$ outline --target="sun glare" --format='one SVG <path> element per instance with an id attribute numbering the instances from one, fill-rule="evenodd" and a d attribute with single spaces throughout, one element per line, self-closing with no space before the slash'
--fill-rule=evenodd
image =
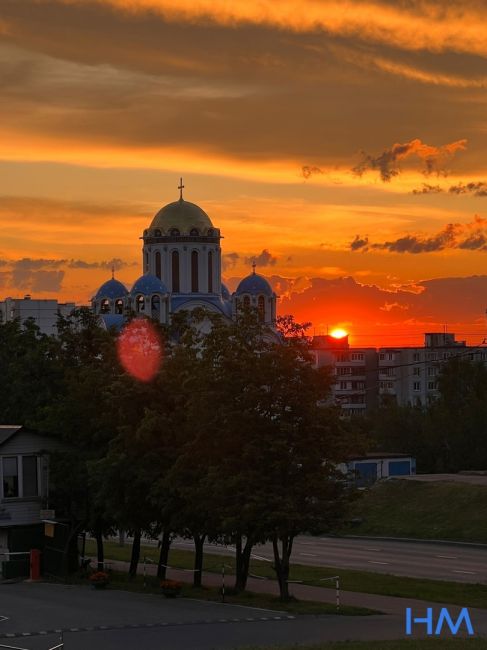
<path id="1" fill-rule="evenodd" d="M 330 335 L 334 338 L 339 339 L 344 338 L 348 334 L 344 329 L 340 328 L 334 328 L 330 333 Z"/>

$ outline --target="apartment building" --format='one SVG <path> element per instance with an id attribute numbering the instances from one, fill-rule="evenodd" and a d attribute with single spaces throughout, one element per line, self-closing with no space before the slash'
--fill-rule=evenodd
<path id="1" fill-rule="evenodd" d="M 332 392 L 332 400 L 341 407 L 343 414 L 347 416 L 364 414 L 366 410 L 377 406 L 378 393 L 377 389 L 378 381 L 378 373 L 377 352 L 375 348 L 361 347 L 350 347 L 348 340 L 348 334 L 339 339 L 329 335 L 322 335 L 313 337 L 312 344 L 312 351 L 314 355 L 316 367 L 329 366 L 333 377 Z"/>
<path id="2" fill-rule="evenodd" d="M 56 327 L 58 312 L 67 317 L 75 307 L 75 303 L 60 303 L 55 299 L 32 299 L 30 295 L 26 295 L 22 298 L 7 298 L 3 301 L 0 301 L 0 324 L 18 319 L 22 325 L 26 320 L 31 319 L 36 323 L 42 333 L 50 335 L 58 333 Z"/>
<path id="3" fill-rule="evenodd" d="M 439 397 L 438 384 L 438 378 L 443 364 L 452 357 L 459 356 L 467 360 L 487 362 L 487 348 L 467 346 L 465 341 L 456 341 L 454 333 L 425 333 L 424 347 L 384 347 L 378 349 L 379 383 L 378 389 L 381 404 L 391 398 L 400 405 L 408 405 L 424 406 Z"/>

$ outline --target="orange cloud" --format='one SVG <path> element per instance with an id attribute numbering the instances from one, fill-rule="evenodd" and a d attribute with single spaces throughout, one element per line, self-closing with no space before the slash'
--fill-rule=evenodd
<path id="1" fill-rule="evenodd" d="M 446 175 L 445 163 L 458 151 L 466 149 L 467 140 L 463 139 L 437 147 L 425 144 L 419 139 L 414 139 L 406 143 L 396 143 L 390 148 L 375 156 L 363 152 L 361 162 L 351 170 L 359 177 L 369 170 L 378 170 L 383 181 L 388 182 L 393 177 L 399 175 L 400 171 L 399 162 L 414 155 L 425 163 L 424 174 L 430 174 L 434 172 Z"/>
<path id="2" fill-rule="evenodd" d="M 305 3 L 298 0 L 244 0 L 235 0 L 231 3 L 226 0 L 180 0 L 176 3 L 171 0 L 97 0 L 99 4 L 111 6 L 128 12 L 151 11 L 160 13 L 167 20 L 192 22 L 205 20 L 224 25 L 245 24 L 261 24 L 300 32 L 321 30 L 336 35 L 351 36 L 373 42 L 388 44 L 408 50 L 451 51 L 473 53 L 481 55 L 487 54 L 487 35 L 484 27 L 486 15 L 485 8 L 478 4 L 470 7 L 441 4 L 427 0 L 410 3 L 405 7 L 374 2 L 345 0 L 323 2 L 319 0 L 309 0 Z M 68 4 L 79 4 L 85 0 L 60 0 Z"/>

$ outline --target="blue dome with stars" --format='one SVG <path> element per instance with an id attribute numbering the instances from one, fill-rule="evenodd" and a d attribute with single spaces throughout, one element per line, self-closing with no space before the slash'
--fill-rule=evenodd
<path id="1" fill-rule="evenodd" d="M 138 279 L 134 284 L 130 292 L 133 296 L 135 294 L 150 295 L 156 293 L 164 294 L 168 293 L 168 289 L 161 280 L 154 275 L 150 274 L 145 274 Z"/>
<path id="2" fill-rule="evenodd" d="M 253 295 L 264 294 L 272 297 L 273 291 L 268 281 L 262 276 L 254 272 L 242 280 L 239 284 L 236 290 L 237 295 L 245 294 L 245 293 Z"/>
<path id="3" fill-rule="evenodd" d="M 128 293 L 127 288 L 119 281 L 113 278 L 104 283 L 98 290 L 95 297 L 97 299 L 111 299 L 113 300 L 125 297 Z"/>

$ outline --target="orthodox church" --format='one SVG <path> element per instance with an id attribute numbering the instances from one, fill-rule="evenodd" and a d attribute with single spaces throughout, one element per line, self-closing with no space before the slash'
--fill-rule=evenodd
<path id="1" fill-rule="evenodd" d="M 174 312 L 202 307 L 223 315 L 227 320 L 235 319 L 239 305 L 256 307 L 261 321 L 272 326 L 276 317 L 276 296 L 267 280 L 255 272 L 255 262 L 252 273 L 240 282 L 235 292 L 231 294 L 221 279 L 221 232 L 213 224 L 207 213 L 199 206 L 183 199 L 183 185 L 181 180 L 179 200 L 166 205 L 157 212 L 148 228 L 143 231 L 142 264 L 143 274 L 135 282 L 130 290 L 114 276 L 103 284 L 92 299 L 92 309 L 101 319 L 106 327 L 121 327 L 128 314 L 134 313 L 154 318 L 163 324 L 168 323 Z"/>

